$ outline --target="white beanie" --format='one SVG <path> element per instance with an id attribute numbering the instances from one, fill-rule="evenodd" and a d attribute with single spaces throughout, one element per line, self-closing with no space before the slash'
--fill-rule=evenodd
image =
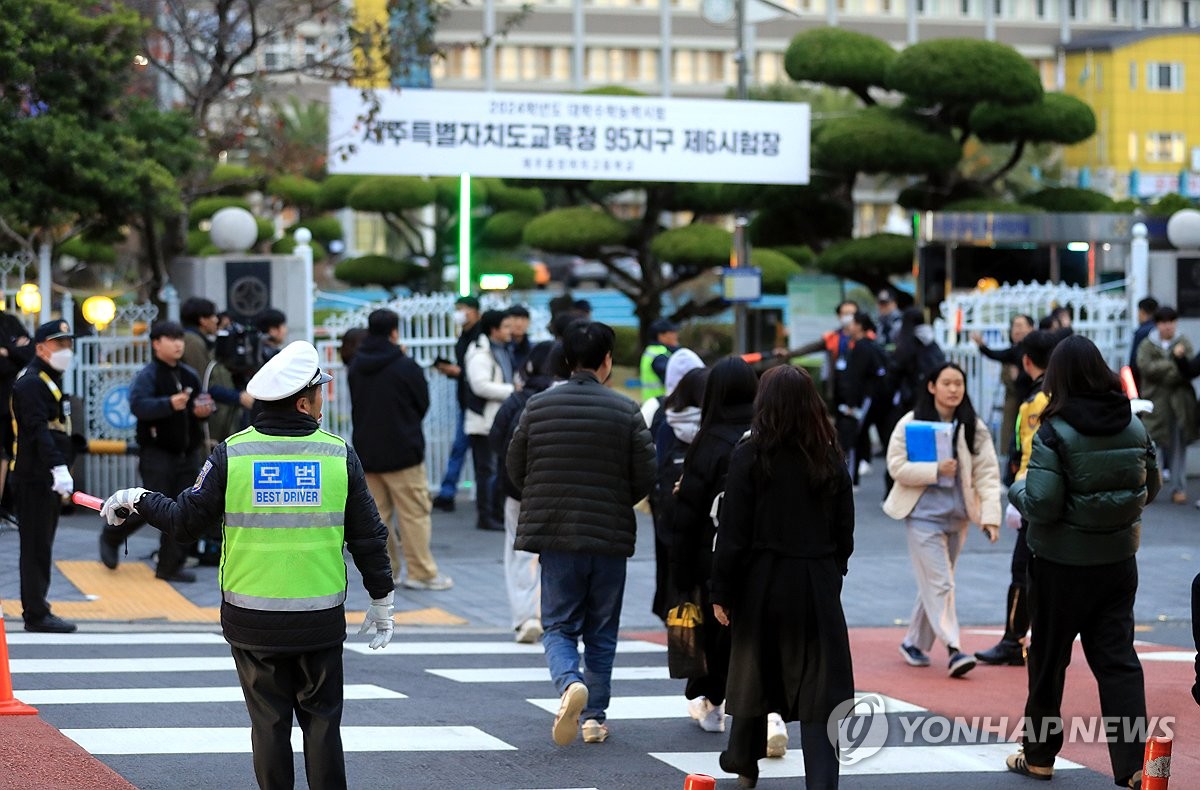
<path id="1" fill-rule="evenodd" d="M 692 370 L 706 367 L 696 353 L 686 348 L 680 348 L 671 354 L 668 361 L 665 379 L 665 394 L 670 395 L 676 388 L 685 375 Z"/>

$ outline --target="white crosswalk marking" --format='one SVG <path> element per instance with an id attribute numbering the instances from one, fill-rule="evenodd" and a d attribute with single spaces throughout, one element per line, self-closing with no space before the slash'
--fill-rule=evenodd
<path id="1" fill-rule="evenodd" d="M 613 697 L 605 715 L 614 720 L 635 720 L 685 718 L 689 717 L 686 698 L 681 694 L 672 695 L 624 697 Z M 916 712 L 924 710 L 918 706 L 894 698 L 883 696 L 885 712 L 891 713 Z M 557 698 L 527 699 L 528 702 L 550 713 L 557 713 L 561 700 Z"/>
<path id="2" fill-rule="evenodd" d="M 97 755 L 121 755 L 251 753 L 250 727 L 188 727 L 184 728 L 141 728 L 63 729 L 62 733 L 91 753 Z M 342 726 L 343 749 L 347 752 L 479 751 L 501 751 L 516 750 L 513 746 L 472 726 Z M 299 753 L 303 748 L 303 736 L 298 727 L 292 729 L 292 747 Z"/>
<path id="3" fill-rule="evenodd" d="M 1197 659 L 1197 651 L 1157 651 L 1155 652 L 1140 652 L 1137 657 L 1142 661 L 1170 662 L 1191 663 Z"/>
<path id="4" fill-rule="evenodd" d="M 138 704 L 244 702 L 243 692 L 240 686 L 222 686 L 216 687 L 115 688 L 111 689 L 51 689 L 22 691 L 21 700 L 30 705 L 95 704 Z M 406 695 L 374 685 L 366 684 L 349 684 L 344 688 L 344 700 L 406 699 Z"/>
<path id="5" fill-rule="evenodd" d="M 228 644 L 220 633 L 204 632 L 144 632 L 122 633 L 90 633 L 52 634 L 15 632 L 7 634 L 6 640 L 10 646 L 19 645 L 105 646 L 110 645 L 175 645 Z"/>
<path id="6" fill-rule="evenodd" d="M 505 683 L 550 681 L 550 676 L 547 667 L 521 667 L 517 668 L 497 667 L 495 668 L 460 669 L 426 669 L 428 673 L 460 683 Z M 670 680 L 668 670 L 664 665 L 655 667 L 614 667 L 612 676 L 613 680 Z"/>
<path id="7" fill-rule="evenodd" d="M 428 642 L 419 641 L 403 642 L 393 641 L 388 647 L 378 650 L 372 650 L 367 643 L 346 642 L 345 646 L 346 650 L 357 653 L 376 656 L 449 655 L 521 655 L 544 656 L 542 645 L 529 645 L 512 642 L 482 641 L 462 641 Z M 617 654 L 644 653 L 666 653 L 666 646 L 642 640 L 623 640 L 618 642 Z"/>
<path id="8" fill-rule="evenodd" d="M 111 658 L 64 658 L 42 659 L 14 659 L 10 661 L 10 669 L 13 674 L 100 674 L 117 673 L 237 671 L 231 655 L 208 657 Z"/>
<path id="9" fill-rule="evenodd" d="M 875 754 L 855 764 L 840 766 L 841 776 L 862 776 L 908 774 L 924 774 L 936 769 L 937 773 L 991 773 L 1007 771 L 1004 759 L 1016 750 L 1016 745 L 1011 743 L 987 743 L 966 745 L 921 745 L 885 747 Z M 719 778 L 734 778 L 720 769 L 718 760 L 720 751 L 706 752 L 651 752 L 651 756 L 676 768 L 684 774 L 699 773 Z M 794 749 L 781 759 L 759 761 L 760 779 L 804 777 L 803 756 L 799 749 Z M 1079 769 L 1083 766 L 1060 757 L 1055 762 L 1055 771 Z"/>

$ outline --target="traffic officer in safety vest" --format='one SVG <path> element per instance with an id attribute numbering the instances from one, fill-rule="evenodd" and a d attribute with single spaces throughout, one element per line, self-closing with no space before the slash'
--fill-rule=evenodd
<path id="1" fill-rule="evenodd" d="M 342 643 L 347 635 L 344 612 L 347 584 L 343 545 L 349 550 L 372 600 L 359 634 L 375 627 L 371 648 L 385 647 L 392 637 L 393 583 L 386 547 L 387 534 L 368 489 L 359 459 L 342 438 L 321 430 L 322 388 L 332 378 L 320 370 L 317 351 L 309 342 L 295 341 L 265 363 L 246 388 L 263 406 L 252 427 L 231 436 L 213 450 L 192 487 L 174 499 L 140 488 L 124 489 L 110 496 L 101 515 L 114 526 L 132 512 L 182 542 L 194 541 L 213 526 L 224 525 L 219 580 L 222 594 L 221 623 L 232 652 L 251 720 L 254 770 L 261 788 L 293 788 L 294 779 L 291 725 L 293 712 L 303 728 L 308 786 L 323 790 L 347 787 L 340 727 L 343 699 Z"/>

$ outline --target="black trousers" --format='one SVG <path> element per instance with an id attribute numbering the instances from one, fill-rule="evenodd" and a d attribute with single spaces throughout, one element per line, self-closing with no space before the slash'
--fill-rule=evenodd
<path id="1" fill-rule="evenodd" d="M 144 488 L 173 498 L 192 486 L 202 464 L 202 452 L 198 449 L 190 453 L 173 453 L 154 447 L 144 447 L 140 449 L 139 470 Z M 165 533 L 161 533 L 156 574 L 160 579 L 170 577 L 182 568 L 186 559 L 188 544 L 181 544 Z M 131 519 L 119 526 L 105 526 L 102 538 L 113 546 L 118 545 L 146 524 L 142 519 Z"/>
<path id="2" fill-rule="evenodd" d="M 63 500 L 46 485 L 31 483 L 25 480 L 14 479 L 11 486 L 19 525 L 20 548 L 19 552 L 20 586 L 24 623 L 38 622 L 50 614 L 50 606 L 47 598 L 50 581 L 53 545 Z"/>
<path id="3" fill-rule="evenodd" d="M 340 732 L 343 703 L 343 681 L 342 644 L 316 651 L 300 653 L 272 653 L 231 648 L 251 722 L 254 772 L 261 790 L 291 790 L 294 786 L 294 763 L 290 738 L 294 713 L 304 736 L 305 771 L 311 790 L 341 790 L 347 787 L 344 756 Z"/>
<path id="4" fill-rule="evenodd" d="M 731 644 L 731 632 L 729 628 L 720 624 L 711 614 L 712 607 L 707 578 L 699 586 L 699 607 L 705 618 L 701 624 L 702 640 L 708 673 L 704 676 L 688 679 L 685 686 L 685 696 L 690 700 L 703 696 L 716 706 L 722 704 L 725 699 L 730 660 Z"/>
<path id="5" fill-rule="evenodd" d="M 474 470 L 476 494 L 477 526 L 484 527 L 502 525 L 503 518 L 496 520 L 494 504 L 495 499 L 494 492 L 496 481 L 496 458 L 490 447 L 488 435 L 469 435 Z"/>
<path id="6" fill-rule="evenodd" d="M 839 766 L 836 750 L 827 735 L 825 722 L 801 723 L 801 744 L 805 773 L 805 787 L 809 790 L 836 790 L 839 782 Z M 750 717 L 732 717 L 727 748 L 724 754 L 723 769 L 735 771 L 740 775 L 758 778 L 757 761 L 766 756 L 767 737 L 766 733 L 767 715 Z"/>
<path id="7" fill-rule="evenodd" d="M 1080 636 L 1085 656 L 1099 687 L 1101 716 L 1120 721 L 1117 737 L 1107 743 L 1116 784 L 1124 786 L 1132 775 L 1142 768 L 1147 723 L 1143 671 L 1133 646 L 1134 632 L 1133 608 L 1138 582 L 1136 558 L 1099 566 L 1070 566 L 1031 556 L 1028 582 L 1032 637 L 1027 657 L 1029 690 L 1025 710 L 1027 732 L 1024 737 L 1024 751 L 1030 765 L 1051 767 L 1064 742 L 1062 726 L 1070 732 L 1070 722 L 1061 722 L 1061 705 L 1066 673 L 1076 635 Z"/>
<path id="8" fill-rule="evenodd" d="M 838 414 L 835 421 L 835 428 L 839 443 L 846 460 L 853 484 L 858 486 L 859 480 L 858 462 L 863 459 L 859 456 L 858 444 L 861 430 L 859 420 L 846 415 Z"/>
<path id="9" fill-rule="evenodd" d="M 1013 550 L 1010 567 L 1012 584 L 1027 587 L 1028 571 L 1028 566 L 1031 556 L 1026 539 L 1027 534 L 1028 522 L 1022 518 L 1021 526 L 1018 530 L 1017 539 Z"/>

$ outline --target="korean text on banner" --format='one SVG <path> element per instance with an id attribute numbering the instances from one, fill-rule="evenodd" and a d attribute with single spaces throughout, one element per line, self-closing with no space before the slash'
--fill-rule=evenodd
<path id="1" fill-rule="evenodd" d="M 375 91 L 379 108 L 372 114 L 360 91 L 349 87 L 331 88 L 329 172 L 333 173 L 375 175 L 456 176 L 467 171 L 476 177 L 767 184 L 807 184 L 809 180 L 810 106 L 800 103 L 583 95 L 429 90 Z"/>

